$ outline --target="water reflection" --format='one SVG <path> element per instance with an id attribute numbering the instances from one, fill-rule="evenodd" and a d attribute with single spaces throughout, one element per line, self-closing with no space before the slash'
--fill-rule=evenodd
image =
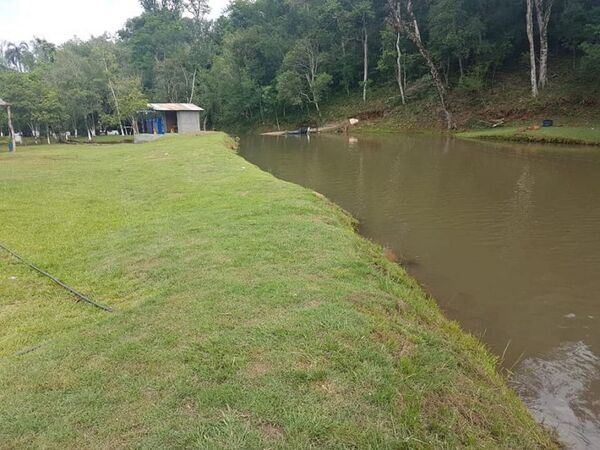
<path id="1" fill-rule="evenodd" d="M 523 397 L 538 420 L 550 427 L 557 429 L 562 439 L 572 449 L 597 449 L 600 442 L 600 399 L 587 395 L 595 384 L 600 383 L 600 358 L 583 342 L 563 344 L 547 355 L 527 359 L 520 365 L 513 382 L 519 393 Z"/>
<path id="2" fill-rule="evenodd" d="M 517 367 L 521 387 L 539 380 L 524 374 L 528 364 L 539 359 L 549 363 L 535 365 L 536 371 L 553 370 L 551 354 L 575 341 L 596 355 L 600 355 L 600 275 L 600 150 L 589 149 L 471 142 L 428 136 L 395 136 L 377 137 L 360 135 L 350 138 L 346 136 L 313 136 L 311 140 L 261 137 L 242 138 L 241 154 L 253 163 L 283 179 L 309 187 L 325 195 L 360 219 L 360 232 L 393 251 L 420 282 L 437 300 L 448 316 L 459 321 L 465 329 L 479 336 L 499 355 L 503 355 L 506 368 L 512 368 L 523 358 L 527 361 Z M 547 401 L 531 406 L 548 412 L 548 421 L 554 413 L 561 432 L 571 444 L 585 447 L 588 441 L 600 448 L 599 410 L 590 406 L 600 401 L 600 381 L 591 378 L 591 371 L 579 373 L 586 382 L 570 393 L 582 405 L 589 399 L 587 410 L 573 407 L 569 410 L 556 409 Z M 553 396 L 550 390 L 544 398 Z"/>

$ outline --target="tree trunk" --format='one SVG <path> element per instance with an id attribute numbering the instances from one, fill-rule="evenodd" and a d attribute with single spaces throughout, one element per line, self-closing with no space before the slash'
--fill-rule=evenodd
<path id="1" fill-rule="evenodd" d="M 318 101 L 318 97 L 315 86 L 318 70 L 318 65 L 319 65 L 317 53 L 314 49 L 310 49 L 308 57 L 309 57 L 309 72 L 304 75 L 306 79 L 309 87 L 310 92 L 310 96 L 304 93 L 301 93 L 308 101 L 314 104 L 319 117 L 321 117 L 321 112 Z M 307 104 L 307 111 L 309 108 Z"/>
<path id="2" fill-rule="evenodd" d="M 117 114 L 117 118 L 118 118 L 121 135 L 125 135 L 125 133 L 121 117 L 119 105 L 115 90 L 114 89 L 112 82 L 109 77 L 108 83 L 113 99 L 115 103 L 115 107 Z"/>
<path id="3" fill-rule="evenodd" d="M 346 57 L 347 59 L 346 45 L 345 40 L 343 37 L 341 40 L 342 57 L 344 70 L 344 81 L 343 81 L 347 96 L 349 97 L 350 95 L 350 84 L 347 79 L 346 73 L 346 69 L 345 69 L 347 62 Z"/>
<path id="4" fill-rule="evenodd" d="M 134 136 L 138 134 L 139 134 L 139 129 L 137 121 L 137 117 L 134 115 L 133 114 L 130 118 L 132 127 L 132 133 Z"/>
<path id="5" fill-rule="evenodd" d="M 538 88 L 543 89 L 547 82 L 547 72 L 548 50 L 548 27 L 551 14 L 551 10 L 553 5 L 553 0 L 534 0 L 538 25 L 540 45 L 539 71 L 538 78 Z"/>
<path id="6" fill-rule="evenodd" d="M 397 71 L 397 81 L 400 91 L 403 106 L 406 104 L 404 89 L 403 75 L 402 60 L 401 62 L 402 55 L 400 45 L 400 41 L 401 37 L 400 33 L 397 33 L 396 44 L 396 53 L 397 59 L 396 57 Z"/>
<path id="7" fill-rule="evenodd" d="M 368 32 L 366 24 L 366 19 L 367 18 L 363 17 L 363 75 L 363 102 L 366 102 L 367 95 L 368 73 Z"/>
<path id="8" fill-rule="evenodd" d="M 532 91 L 532 95 L 534 98 L 538 96 L 537 65 L 536 60 L 535 43 L 534 36 L 533 13 L 533 0 L 527 0 L 527 11 L 526 15 L 527 29 L 527 34 L 529 43 L 530 63 L 530 76 Z"/>
<path id="9" fill-rule="evenodd" d="M 105 67 L 109 88 L 111 92 L 114 101 L 120 128 L 121 132 L 121 135 L 125 135 L 120 112 L 119 104 L 113 84 L 111 79 L 107 61 L 104 58 Z"/>
<path id="10" fill-rule="evenodd" d="M 191 92 L 190 96 L 189 103 L 193 103 L 194 96 L 195 92 L 195 85 L 196 79 L 197 69 L 194 69 L 194 72 L 192 80 Z"/>
<path id="11" fill-rule="evenodd" d="M 406 6 L 406 10 L 408 14 L 408 21 L 404 20 L 401 13 L 402 10 L 400 5 L 396 3 L 395 8 L 392 0 L 390 0 L 391 11 L 394 13 L 394 20 L 399 31 L 405 33 L 415 45 L 424 59 L 428 67 L 438 94 L 440 105 L 443 111 L 447 124 L 447 129 L 454 129 L 453 117 L 447 105 L 446 95 L 446 90 L 444 84 L 437 67 L 432 58 L 421 37 L 420 30 L 413 8 L 413 4 L 412 0 L 407 0 Z"/>
<path id="12" fill-rule="evenodd" d="M 92 140 L 91 132 L 88 119 L 88 116 L 85 117 L 85 122 L 88 139 L 88 142 L 91 142 Z"/>
<path id="13" fill-rule="evenodd" d="M 415 45 L 416 45 L 428 66 L 436 88 L 438 92 L 438 96 L 440 100 L 440 105 L 446 119 L 446 124 L 449 130 L 454 129 L 454 122 L 452 118 L 452 114 L 448 108 L 446 100 L 446 89 L 439 72 L 430 54 L 421 38 L 421 32 L 413 8 L 412 0 L 408 0 L 406 7 L 412 24 L 412 33 L 409 33 L 409 36 Z"/>
<path id="14" fill-rule="evenodd" d="M 403 79 L 404 89 L 406 92 L 407 88 L 407 68 L 406 70 L 407 64 L 407 59 L 405 55 L 404 60 L 403 68 L 404 72 Z"/>
<path id="15" fill-rule="evenodd" d="M 49 127 L 50 126 L 46 125 L 46 128 L 47 142 L 49 146 L 51 143 L 50 138 Z"/>
<path id="16" fill-rule="evenodd" d="M 448 88 L 449 86 L 449 80 L 450 62 L 450 58 L 448 58 L 446 63 L 445 67 L 442 68 L 442 71 L 444 82 L 445 87 Z"/>
<path id="17" fill-rule="evenodd" d="M 38 144 L 39 132 L 35 123 L 30 122 L 29 125 L 34 141 L 36 145 Z"/>
<path id="18" fill-rule="evenodd" d="M 264 126 L 265 123 L 264 116 L 263 104 L 262 99 L 262 95 L 261 98 L 259 100 L 259 111 L 261 122 Z"/>
<path id="19" fill-rule="evenodd" d="M 11 107 L 7 105 L 8 126 L 12 144 L 12 147 L 13 151 L 16 151 L 16 139 L 14 130 L 12 122 L 12 114 Z"/>

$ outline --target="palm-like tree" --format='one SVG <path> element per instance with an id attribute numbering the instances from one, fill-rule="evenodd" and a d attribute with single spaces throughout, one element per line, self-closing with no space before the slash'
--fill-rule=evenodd
<path id="1" fill-rule="evenodd" d="M 20 72 L 25 72 L 26 68 L 25 61 L 26 56 L 29 52 L 29 45 L 25 42 L 21 42 L 20 44 L 10 43 L 6 46 L 4 53 L 4 57 L 7 62 L 9 66 L 15 69 Z"/>

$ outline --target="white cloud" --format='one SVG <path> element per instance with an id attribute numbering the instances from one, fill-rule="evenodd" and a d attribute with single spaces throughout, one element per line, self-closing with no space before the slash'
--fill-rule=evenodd
<path id="1" fill-rule="evenodd" d="M 141 10 L 138 0 L 0 0 L 0 41 L 28 41 L 35 37 L 44 38 L 55 43 L 61 43 L 75 36 L 85 39 L 93 35 L 100 35 L 105 32 L 114 33 L 124 26 L 127 19 L 140 14 Z M 212 8 L 212 17 L 218 17 L 230 0 L 209 0 Z"/>

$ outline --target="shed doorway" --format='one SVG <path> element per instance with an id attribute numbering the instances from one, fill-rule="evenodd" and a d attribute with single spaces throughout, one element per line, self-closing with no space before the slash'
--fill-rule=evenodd
<path id="1" fill-rule="evenodd" d="M 166 111 L 165 114 L 166 125 L 166 129 L 167 133 L 178 133 L 178 127 L 177 112 L 173 111 Z"/>

